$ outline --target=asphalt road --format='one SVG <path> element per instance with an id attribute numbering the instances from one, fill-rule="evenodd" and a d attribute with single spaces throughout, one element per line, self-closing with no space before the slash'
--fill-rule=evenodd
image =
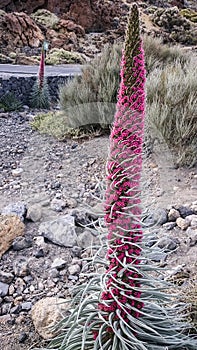
<path id="1" fill-rule="evenodd" d="M 39 67 L 37 66 L 18 65 L 6 64 L 0 64 L 0 75 L 14 75 L 18 76 L 31 75 L 37 75 Z M 65 65 L 54 66 L 46 65 L 45 68 L 45 76 L 56 76 L 61 75 L 65 76 L 70 75 L 80 74 L 81 70 L 81 66 L 80 65 L 72 64 L 69 64 Z"/>

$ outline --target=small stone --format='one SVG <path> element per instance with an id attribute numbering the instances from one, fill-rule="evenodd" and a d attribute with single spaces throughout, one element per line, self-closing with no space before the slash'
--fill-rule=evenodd
<path id="1" fill-rule="evenodd" d="M 65 201 L 60 199 L 54 198 L 51 202 L 51 206 L 50 204 L 51 209 L 57 212 L 61 212 L 66 206 L 66 202 Z"/>
<path id="2" fill-rule="evenodd" d="M 163 228 L 165 228 L 167 230 L 171 230 L 176 226 L 176 222 L 168 222 L 164 224 L 163 223 Z"/>
<path id="3" fill-rule="evenodd" d="M 190 226 L 196 228 L 197 226 L 197 215 L 195 214 L 191 215 L 190 215 L 186 217 L 186 221 L 188 222 Z"/>
<path id="4" fill-rule="evenodd" d="M 168 221 L 167 212 L 165 209 L 158 208 L 160 209 L 157 209 L 153 212 L 148 215 L 143 221 L 143 224 L 144 222 L 145 226 L 150 227 L 156 224 L 158 225 L 162 225 L 166 223 Z"/>
<path id="5" fill-rule="evenodd" d="M 12 244 L 12 247 L 14 251 L 18 251 L 32 247 L 33 243 L 33 240 L 31 238 L 25 237 L 17 237 Z"/>
<path id="6" fill-rule="evenodd" d="M 19 305 L 15 305 L 17 306 L 12 307 L 10 311 L 11 314 L 19 314 L 21 310 L 21 306 Z"/>
<path id="7" fill-rule="evenodd" d="M 19 343 L 24 343 L 25 341 L 28 337 L 27 333 L 23 332 L 21 332 L 18 338 Z"/>
<path id="8" fill-rule="evenodd" d="M 74 275 L 79 274 L 81 269 L 79 265 L 77 264 L 73 265 L 72 265 L 68 267 L 68 271 L 70 275 Z"/>
<path id="9" fill-rule="evenodd" d="M 15 289 L 13 285 L 10 285 L 9 288 L 9 295 L 13 295 L 15 291 Z"/>
<path id="10" fill-rule="evenodd" d="M 54 182 L 52 182 L 51 185 L 51 189 L 55 189 L 53 190 L 58 189 L 61 187 L 61 183 L 58 181 Z"/>
<path id="11" fill-rule="evenodd" d="M 8 284 L 0 282 L 0 296 L 3 297 L 7 295 L 8 294 L 9 286 Z"/>
<path id="12" fill-rule="evenodd" d="M 36 244 L 37 245 L 41 247 L 43 247 L 45 244 L 44 237 L 40 236 L 38 236 L 34 238 L 34 240 Z"/>
<path id="13" fill-rule="evenodd" d="M 24 258 L 21 259 L 17 261 L 14 261 L 13 266 L 14 273 L 16 276 L 23 277 L 27 275 L 28 275 L 29 271 L 28 261 Z"/>
<path id="14" fill-rule="evenodd" d="M 57 268 L 51 268 L 53 269 L 49 270 L 49 277 L 54 279 L 55 278 L 59 278 L 59 272 Z"/>
<path id="15" fill-rule="evenodd" d="M 55 268 L 60 269 L 64 268 L 66 265 L 66 261 L 64 259 L 60 258 L 55 258 L 51 266 L 51 268 Z"/>
<path id="16" fill-rule="evenodd" d="M 29 220 L 33 221 L 31 222 L 36 222 L 40 221 L 40 220 L 42 216 L 42 209 L 41 205 L 35 204 L 33 205 L 28 207 L 27 212 L 26 218 Z"/>
<path id="17" fill-rule="evenodd" d="M 21 295 L 22 294 L 24 290 L 26 285 L 22 278 L 20 278 L 20 277 L 16 279 L 14 286 L 16 290 L 17 295 Z"/>
<path id="18" fill-rule="evenodd" d="M 23 174 L 23 169 L 21 168 L 17 168 L 12 170 L 12 175 L 15 177 L 21 176 L 22 172 Z"/>
<path id="19" fill-rule="evenodd" d="M 177 226 L 183 230 L 185 230 L 189 227 L 189 223 L 184 219 L 180 217 L 181 218 L 177 218 L 176 222 Z"/>
<path id="20" fill-rule="evenodd" d="M 186 233 L 188 237 L 188 238 L 187 242 L 190 247 L 195 246 L 197 243 L 197 228 L 189 227 L 188 227 L 186 231 Z"/>
<path id="21" fill-rule="evenodd" d="M 77 246 L 73 246 L 71 249 L 72 255 L 75 257 L 80 257 L 81 255 L 82 248 L 81 250 L 81 248 Z"/>
<path id="22" fill-rule="evenodd" d="M 11 204 L 7 206 L 2 210 L 1 214 L 4 215 L 15 215 L 19 217 L 23 222 L 26 215 L 26 206 L 25 204 L 21 202 L 16 202 L 18 203 Z"/>
<path id="23" fill-rule="evenodd" d="M 35 288 L 32 284 L 29 288 L 30 292 L 34 293 L 33 292 L 35 291 Z"/>
<path id="24" fill-rule="evenodd" d="M 161 238 L 158 242 L 158 247 L 160 248 L 165 250 L 163 251 L 171 251 L 176 249 L 177 247 L 177 242 L 174 240 L 168 237 L 165 237 Z"/>
<path id="25" fill-rule="evenodd" d="M 180 215 L 179 211 L 173 208 L 171 209 L 170 210 L 168 214 L 168 219 L 171 223 L 172 220 L 172 222 L 176 221 L 177 218 L 181 216 Z"/>
<path id="26" fill-rule="evenodd" d="M 77 207 L 78 203 L 76 199 L 72 198 L 65 197 L 64 199 L 66 204 L 66 208 L 67 207 L 72 209 Z"/>
<path id="27" fill-rule="evenodd" d="M 0 282 L 7 283 L 7 284 L 11 283 L 14 277 L 15 276 L 11 273 L 5 272 L 1 270 L 0 271 Z"/>
<path id="28" fill-rule="evenodd" d="M 180 206 L 177 208 L 180 213 L 181 217 L 184 218 L 185 218 L 190 215 L 194 214 L 191 208 L 184 206 Z"/>
<path id="29" fill-rule="evenodd" d="M 150 257 L 151 260 L 155 262 L 162 262 L 166 260 L 167 256 L 167 254 L 163 253 L 159 253 L 159 252 L 157 253 L 153 253 Z"/>
<path id="30" fill-rule="evenodd" d="M 86 230 L 78 236 L 77 241 L 78 246 L 82 248 L 83 249 L 90 247 L 91 247 L 92 244 L 93 246 L 93 242 L 94 238 L 90 231 L 88 230 Z"/>
<path id="31" fill-rule="evenodd" d="M 34 255 L 36 258 L 40 258 L 45 256 L 44 250 L 41 248 L 37 250 L 36 251 L 34 254 Z"/>
<path id="32" fill-rule="evenodd" d="M 21 308 L 23 311 L 27 311 L 31 310 L 32 306 L 32 303 L 30 302 L 24 302 L 21 304 Z"/>

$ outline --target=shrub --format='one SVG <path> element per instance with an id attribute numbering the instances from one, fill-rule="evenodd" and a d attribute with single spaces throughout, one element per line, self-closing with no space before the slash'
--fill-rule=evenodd
<path id="1" fill-rule="evenodd" d="M 50 50 L 46 58 L 46 64 L 52 65 L 65 64 L 70 64 L 74 63 L 83 64 L 84 62 L 84 60 L 79 53 L 72 52 L 61 49 L 53 48 L 55 49 Z"/>
<path id="2" fill-rule="evenodd" d="M 18 100 L 13 93 L 5 93 L 0 99 L 0 109 L 3 109 L 5 112 L 14 111 L 20 110 L 22 106 L 22 102 Z"/>
<path id="3" fill-rule="evenodd" d="M 45 9 L 40 9 L 31 15 L 31 18 L 39 25 L 40 25 L 44 26 L 48 28 L 52 28 L 53 29 L 57 24 L 60 20 L 55 14 Z"/>
<path id="4" fill-rule="evenodd" d="M 119 67 L 121 55 L 121 48 L 116 45 L 112 47 L 107 46 L 102 54 L 86 67 L 82 69 L 82 76 L 77 76 L 60 90 L 60 103 L 63 110 L 71 127 L 84 127 L 84 129 L 89 128 L 90 124 L 104 128 L 108 127 L 112 120 L 114 115 L 116 98 L 117 98 L 117 91 L 119 83 Z"/>
<path id="5" fill-rule="evenodd" d="M 155 69 L 147 78 L 147 114 L 148 124 L 154 126 L 157 134 L 159 133 L 172 151 L 176 154 L 176 160 L 178 164 L 186 164 L 190 166 L 194 165 L 197 161 L 197 107 L 196 103 L 197 99 L 197 83 L 196 78 L 197 70 L 194 59 L 187 63 L 183 69 L 182 65 L 178 62 L 174 65 L 167 66 L 163 69 L 159 68 Z"/>

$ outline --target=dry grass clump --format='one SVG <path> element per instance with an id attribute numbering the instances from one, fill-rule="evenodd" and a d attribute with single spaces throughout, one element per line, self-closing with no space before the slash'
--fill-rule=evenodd
<path id="1" fill-rule="evenodd" d="M 182 165 L 185 164 L 191 166 L 197 163 L 197 107 L 196 103 L 197 99 L 197 83 L 196 79 L 197 73 L 197 68 L 193 59 L 187 61 L 187 63 L 183 68 L 181 63 L 177 59 L 176 64 L 171 64 L 163 68 L 155 68 L 150 74 L 147 79 L 147 122 L 154 127 L 155 133 L 158 137 L 160 135 L 167 144 L 170 150 L 175 154 L 177 163 Z"/>

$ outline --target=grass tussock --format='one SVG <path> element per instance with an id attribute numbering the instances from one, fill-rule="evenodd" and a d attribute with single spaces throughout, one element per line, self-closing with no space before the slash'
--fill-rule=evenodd
<path id="1" fill-rule="evenodd" d="M 147 79 L 147 123 L 153 127 L 156 137 L 161 136 L 168 146 L 171 151 L 175 154 L 177 163 L 181 165 L 186 165 L 190 166 L 194 165 L 197 161 L 197 107 L 196 103 L 197 99 L 197 83 L 196 79 L 197 73 L 197 68 L 194 63 L 194 60 L 189 60 L 183 68 L 180 62 L 177 60 L 175 65 L 168 65 L 164 68 L 155 68 L 150 74 Z"/>

